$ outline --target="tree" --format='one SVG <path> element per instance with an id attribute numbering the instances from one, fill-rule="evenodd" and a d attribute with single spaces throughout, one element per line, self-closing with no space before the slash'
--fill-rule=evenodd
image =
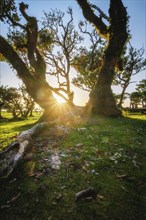
<path id="1" fill-rule="evenodd" d="M 136 91 L 140 93 L 141 95 L 141 101 L 142 107 L 146 107 L 146 79 L 144 79 L 140 81 L 138 85 L 137 83 Z"/>
<path id="2" fill-rule="evenodd" d="M 130 107 L 133 108 L 137 109 L 139 104 L 140 104 L 141 100 L 141 96 L 140 92 L 134 91 L 136 92 L 132 92 L 130 95 Z"/>
<path id="3" fill-rule="evenodd" d="M 121 94 L 114 94 L 114 96 L 116 100 L 117 106 L 121 98 Z M 122 105 L 126 99 L 130 97 L 128 96 L 131 94 L 127 93 L 124 93 L 124 95 L 122 101 Z"/>
<path id="4" fill-rule="evenodd" d="M 53 37 L 52 43 L 53 43 L 51 50 L 45 50 L 43 51 L 46 59 L 46 62 L 51 69 L 50 68 L 49 74 L 56 77 L 58 85 L 58 88 L 52 88 L 53 91 L 56 92 L 58 91 L 61 92 L 62 96 L 68 103 L 73 104 L 73 92 L 72 92 L 70 87 L 71 85 L 70 78 L 71 64 L 75 55 L 77 52 L 78 48 L 78 44 L 83 40 L 76 30 L 75 29 L 73 22 L 73 13 L 71 8 L 68 8 L 67 13 L 68 17 L 69 15 L 68 21 L 64 22 L 65 13 L 64 13 L 59 10 L 52 10 L 49 12 L 45 12 L 45 17 L 43 22 L 43 30 L 48 31 L 50 32 Z"/>
<path id="5" fill-rule="evenodd" d="M 5 86 L 0 86 L 0 119 L 4 118 L 2 116 L 2 109 L 5 107 L 6 103 L 7 99 L 8 101 L 7 91 L 7 87 Z"/>
<path id="6" fill-rule="evenodd" d="M 2 86 L 0 88 L 0 107 L 1 105 L 0 112 L 0 118 L 3 118 L 1 114 L 2 109 L 5 109 L 11 112 L 13 117 L 13 119 L 15 119 L 20 115 L 21 101 L 22 103 L 21 99 L 21 95 L 18 91 L 18 89 L 12 87 Z"/>
<path id="7" fill-rule="evenodd" d="M 90 94 L 90 98 L 87 107 L 87 111 L 98 114 L 114 116 L 121 116 L 121 111 L 117 108 L 115 100 L 112 93 L 111 86 L 115 73 L 115 67 L 118 66 L 121 70 L 121 55 L 126 42 L 128 37 L 127 29 L 127 25 L 128 19 L 126 9 L 123 4 L 121 0 L 113 1 L 115 0 L 110 0 L 109 13 L 109 18 L 96 6 L 91 4 L 86 0 L 76 0 L 82 9 L 84 17 L 92 24 L 93 24 L 98 34 L 103 38 L 107 39 L 108 43 L 107 47 L 104 52 L 104 56 L 102 61 L 102 65 L 99 73 L 97 81 L 95 85 Z M 96 16 L 96 10 L 100 14 Z M 103 20 L 102 19 L 106 20 L 106 24 Z"/>
<path id="8" fill-rule="evenodd" d="M 22 17 L 26 20 L 26 24 L 22 23 L 18 14 L 13 0 L 11 0 L 11 4 L 7 4 L 7 1 L 3 1 L 3 10 L 0 16 L 0 19 L 9 23 L 14 27 L 14 26 L 26 36 L 26 41 L 21 42 L 17 45 L 13 42 L 8 42 L 4 37 L 0 36 L 0 52 L 9 62 L 16 71 L 18 75 L 22 80 L 26 86 L 27 91 L 34 99 L 44 110 L 44 118 L 49 120 L 56 119 L 59 110 L 55 111 L 56 107 L 56 101 L 53 96 L 52 91 L 52 87 L 47 83 L 46 78 L 46 63 L 39 44 L 39 32 L 36 18 L 28 15 L 26 12 L 28 5 L 21 2 L 19 8 Z M 126 30 L 127 20 L 127 15 L 126 10 L 122 4 L 121 0 L 115 1 L 111 0 L 110 8 L 109 10 L 110 14 L 109 18 L 97 7 L 93 5 L 90 5 L 87 1 L 77 0 L 83 10 L 84 15 L 86 19 L 92 23 L 95 27 L 99 34 L 108 40 L 108 45 L 104 53 L 103 63 L 100 71 L 98 79 L 90 95 L 90 99 L 88 104 L 87 109 L 94 113 L 106 115 L 121 115 L 121 111 L 117 109 L 116 105 L 111 89 L 111 82 L 112 84 L 115 68 L 115 66 L 119 64 L 121 59 L 120 57 L 128 35 Z M 24 59 L 16 50 L 17 46 L 26 50 L 27 54 L 27 63 Z M 93 12 L 93 8 L 99 12 L 100 16 L 98 16 Z M 102 20 L 102 18 L 107 20 L 105 21 L 109 23 L 109 26 L 105 24 Z"/>
<path id="9" fill-rule="evenodd" d="M 38 44 L 38 27 L 36 18 L 28 15 L 25 11 L 28 9 L 28 5 L 23 3 L 24 2 L 20 3 L 19 8 L 21 15 L 26 22 L 26 24 L 22 24 L 19 16 L 18 16 L 14 1 L 9 1 L 12 3 L 8 5 L 6 1 L 3 1 L 3 10 L 0 16 L 1 21 L 5 21 L 14 27 L 17 27 L 19 31 L 22 31 L 26 36 L 26 42 L 19 42 L 19 47 L 25 48 L 27 55 L 27 59 L 28 63 L 26 63 L 16 50 L 17 45 L 13 41 L 11 45 L 4 37 L 0 36 L 0 52 L 7 60 L 17 72 L 18 75 L 25 85 L 27 91 L 35 101 L 37 103 L 44 109 L 44 118 L 49 120 L 56 119 L 57 111 L 55 112 L 56 101 L 54 98 L 50 87 L 46 80 L 46 64 L 44 58 L 39 49 Z"/>
<path id="10" fill-rule="evenodd" d="M 123 67 L 123 71 L 118 71 L 116 72 L 116 76 L 114 80 L 114 82 L 122 87 L 122 91 L 120 95 L 120 98 L 118 104 L 119 107 L 122 107 L 122 105 L 124 97 L 126 90 L 130 83 L 132 83 L 131 80 L 132 76 L 136 75 L 137 74 L 141 71 L 145 70 L 146 66 L 146 59 L 143 58 L 144 50 L 143 48 L 137 49 L 135 49 L 129 42 L 129 49 L 127 54 L 126 55 L 126 49 L 123 56 L 122 55 Z"/>
<path id="11" fill-rule="evenodd" d="M 1 86 L 0 89 L 0 107 L 1 105 L 0 113 L 1 117 L 0 118 L 3 118 L 1 114 L 1 110 L 3 109 L 7 110 L 12 113 L 13 119 L 17 119 L 18 117 L 18 116 L 22 118 L 27 118 L 30 113 L 31 115 L 34 108 L 35 103 L 34 101 L 26 91 L 25 86 L 23 85 L 18 89 L 13 87 Z"/>
<path id="12" fill-rule="evenodd" d="M 22 104 L 22 97 L 18 89 L 13 87 L 8 87 L 6 93 L 7 93 L 7 97 L 6 97 L 7 99 L 5 105 L 5 109 L 6 109 L 10 112 L 12 113 L 13 119 L 17 119 L 20 114 L 21 114 Z"/>

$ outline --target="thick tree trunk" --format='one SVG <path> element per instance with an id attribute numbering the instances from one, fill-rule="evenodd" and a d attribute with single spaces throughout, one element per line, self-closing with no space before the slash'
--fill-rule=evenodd
<path id="1" fill-rule="evenodd" d="M 111 116 L 120 116 L 122 113 L 117 107 L 112 93 L 111 86 L 113 79 L 115 68 L 119 63 L 122 59 L 120 57 L 128 36 L 127 31 L 127 15 L 125 7 L 123 5 L 121 0 L 110 0 L 109 17 L 108 21 L 110 21 L 109 26 L 105 25 L 100 17 L 95 14 L 87 0 L 81 1 L 83 0 L 77 0 L 79 4 L 83 11 L 85 18 L 94 25 L 97 31 L 101 37 L 108 39 L 108 45 L 105 51 L 103 62 L 97 81 L 91 93 L 90 94 L 90 98 L 86 108 L 88 113 L 93 113 Z"/>
<path id="2" fill-rule="evenodd" d="M 101 69 L 97 82 L 92 91 L 90 94 L 90 98 L 86 108 L 88 113 L 99 114 L 109 116 L 119 116 L 121 115 L 121 111 L 117 108 L 116 103 L 111 89 L 112 79 L 113 81 L 114 70 L 112 69 L 112 65 L 110 65 L 112 61 L 109 58 L 109 61 L 105 61 Z"/>
<path id="3" fill-rule="evenodd" d="M 53 96 L 52 92 L 53 90 L 46 80 L 46 64 L 43 56 L 37 47 L 38 43 L 38 33 L 39 33 L 38 29 L 37 20 L 35 17 L 30 16 L 25 12 L 29 5 L 25 5 L 22 1 L 19 8 L 21 13 L 23 17 L 28 24 L 24 26 L 16 22 L 12 19 L 8 18 L 12 24 L 12 25 L 21 27 L 25 31 L 27 40 L 27 44 L 22 46 L 20 42 L 20 47 L 25 47 L 27 52 L 28 64 L 21 58 L 15 49 L 18 46 L 14 45 L 14 47 L 4 37 L 0 36 L 0 52 L 12 66 L 16 70 L 19 77 L 25 85 L 27 91 L 38 105 L 44 110 L 44 114 L 42 118 L 43 121 L 52 121 L 58 118 L 60 113 L 57 108 L 57 104 L 56 100 Z M 68 87 L 69 91 L 70 93 L 70 87 Z M 69 65 L 68 70 L 69 72 Z"/>
<path id="4" fill-rule="evenodd" d="M 0 35 L 0 51 L 7 59 L 12 65 L 15 70 L 16 70 L 18 75 L 25 85 L 27 91 L 39 106 L 46 112 L 48 116 L 48 120 L 54 120 L 54 119 L 56 116 L 55 111 L 56 101 L 53 96 L 52 91 L 50 91 L 48 83 L 47 83 L 43 73 L 39 75 L 35 73 L 33 76 L 31 73 L 19 56 L 9 43 L 2 37 Z"/>

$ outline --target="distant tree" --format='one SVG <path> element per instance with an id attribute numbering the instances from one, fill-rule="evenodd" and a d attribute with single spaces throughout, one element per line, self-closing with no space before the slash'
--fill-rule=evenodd
<path id="1" fill-rule="evenodd" d="M 144 79 L 140 81 L 138 85 L 137 83 L 136 91 L 140 93 L 141 95 L 141 101 L 142 107 L 146 107 L 146 79 Z"/>
<path id="2" fill-rule="evenodd" d="M 0 118 L 3 118 L 1 113 L 2 109 L 4 109 L 12 113 L 13 120 L 18 118 L 18 116 L 23 118 L 27 118 L 30 113 L 32 116 L 32 112 L 34 108 L 35 104 L 35 102 L 34 101 L 26 91 L 25 86 L 21 86 L 19 89 L 12 87 L 5 86 L 1 86 L 0 89 Z"/>
<path id="3" fill-rule="evenodd" d="M 139 49 L 135 49 L 129 42 L 129 47 L 128 52 L 126 49 L 122 57 L 123 66 L 123 70 L 121 71 L 116 70 L 116 76 L 114 80 L 114 82 L 122 87 L 122 90 L 118 104 L 119 107 L 122 107 L 122 105 L 125 93 L 127 88 L 131 82 L 132 76 L 133 76 L 146 69 L 146 60 L 143 56 L 144 54 L 144 50 L 143 48 Z"/>
<path id="4" fill-rule="evenodd" d="M 78 45 L 83 39 L 75 29 L 73 22 L 73 13 L 71 8 L 68 8 L 67 13 L 68 17 L 68 21 L 65 20 L 65 13 L 64 13 L 59 10 L 51 10 L 50 12 L 46 12 L 44 13 L 45 17 L 43 22 L 43 29 L 50 32 L 53 37 L 53 45 L 51 49 L 52 50 L 44 50 L 44 54 L 46 59 L 46 63 L 49 65 L 50 69 L 48 73 L 49 74 L 56 77 L 58 85 L 58 88 L 52 88 L 52 91 L 57 92 L 57 91 L 61 92 L 62 96 L 65 100 L 71 104 L 73 104 L 73 93 L 70 88 L 71 84 L 70 80 L 71 64 L 76 53 L 77 53 L 78 49 Z"/>
<path id="5" fill-rule="evenodd" d="M 117 108 L 115 100 L 111 89 L 111 85 L 113 81 L 115 74 L 115 69 L 118 65 L 118 69 L 122 69 L 121 62 L 121 56 L 127 40 L 128 39 L 127 26 L 128 19 L 126 9 L 123 4 L 121 0 L 110 0 L 109 13 L 109 18 L 100 8 L 95 5 L 91 4 L 86 0 L 77 0 L 77 1 L 81 8 L 84 16 L 91 24 L 93 24 L 98 34 L 102 37 L 107 40 L 108 44 L 104 51 L 104 55 L 102 61 L 102 65 L 100 69 L 96 83 L 90 94 L 89 101 L 87 105 L 87 111 L 92 113 L 105 115 L 116 116 L 120 116 L 122 112 Z"/>
<path id="6" fill-rule="evenodd" d="M 141 93 L 139 92 L 132 92 L 130 95 L 130 107 L 133 108 L 137 109 L 139 104 L 141 103 Z"/>
<path id="7" fill-rule="evenodd" d="M 8 99 L 7 94 L 7 87 L 2 85 L 1 87 L 0 85 L 0 119 L 4 118 L 2 116 L 2 108 L 3 110 Z"/>
<path id="8" fill-rule="evenodd" d="M 11 112 L 14 119 L 16 119 L 20 113 L 20 106 L 22 101 L 21 99 L 21 95 L 18 91 L 18 89 L 11 87 L 5 86 L 1 86 L 0 89 L 0 118 L 4 118 L 2 116 L 2 109 L 6 109 Z"/>
<path id="9" fill-rule="evenodd" d="M 114 94 L 114 96 L 116 100 L 117 106 L 121 98 L 121 94 Z M 129 98 L 129 93 L 124 93 L 123 100 L 122 101 L 122 105 L 126 99 Z"/>
<path id="10" fill-rule="evenodd" d="M 5 109 L 6 109 L 10 112 L 12 113 L 13 119 L 17 119 L 20 114 L 21 114 L 22 104 L 22 97 L 17 88 L 12 87 L 8 87 L 6 91 L 7 97 L 6 97 L 7 99 L 5 103 Z"/>

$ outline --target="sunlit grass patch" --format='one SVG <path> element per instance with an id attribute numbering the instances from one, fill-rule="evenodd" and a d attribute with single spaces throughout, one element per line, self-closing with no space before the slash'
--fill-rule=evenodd
<path id="1" fill-rule="evenodd" d="M 29 117 L 29 118 L 24 120 L 20 119 L 16 121 L 1 121 L 0 124 L 0 150 L 2 149 L 12 142 L 21 131 L 26 130 L 32 127 L 34 123 L 38 120 L 39 116 L 37 115 L 33 116 L 35 117 Z M 5 117 L 7 118 L 11 118 L 10 114 L 6 113 L 5 112 Z"/>

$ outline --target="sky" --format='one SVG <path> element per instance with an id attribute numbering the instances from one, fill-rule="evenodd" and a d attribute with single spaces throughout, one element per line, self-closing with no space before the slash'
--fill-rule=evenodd
<path id="1" fill-rule="evenodd" d="M 146 50 L 146 0 L 123 0 L 123 4 L 127 7 L 127 11 L 130 17 L 129 26 L 130 32 L 132 36 L 131 44 L 138 49 L 143 46 Z M 83 20 L 82 12 L 75 0 L 24 0 L 24 4 L 25 3 L 29 5 L 28 14 L 34 16 L 39 20 L 43 17 L 43 11 L 48 11 L 52 8 L 53 9 L 57 8 L 63 11 L 67 10 L 68 6 L 72 7 L 74 16 L 74 23 L 77 24 L 81 20 Z M 6 85 L 15 87 L 19 87 L 21 82 L 16 75 L 16 73 L 11 69 L 7 63 L 1 62 L 0 65 L 0 85 Z M 85 105 L 88 100 L 88 93 L 76 88 L 76 87 L 72 86 L 75 96 L 74 100 L 75 104 L 80 105 Z M 131 83 L 126 92 L 133 92 L 137 83 L 141 80 L 146 78 L 146 71 L 144 71 L 133 77 L 132 81 L 136 83 Z M 108 15 L 109 0 L 90 0 L 91 4 L 95 4 L 99 7 Z M 0 34 L 6 37 L 7 30 L 7 26 L 0 22 Z M 120 88 L 114 86 L 113 89 L 114 93 L 120 93 Z M 15 0 L 18 4 L 22 1 L 19 0 Z M 144 55 L 146 58 L 146 51 Z"/>

